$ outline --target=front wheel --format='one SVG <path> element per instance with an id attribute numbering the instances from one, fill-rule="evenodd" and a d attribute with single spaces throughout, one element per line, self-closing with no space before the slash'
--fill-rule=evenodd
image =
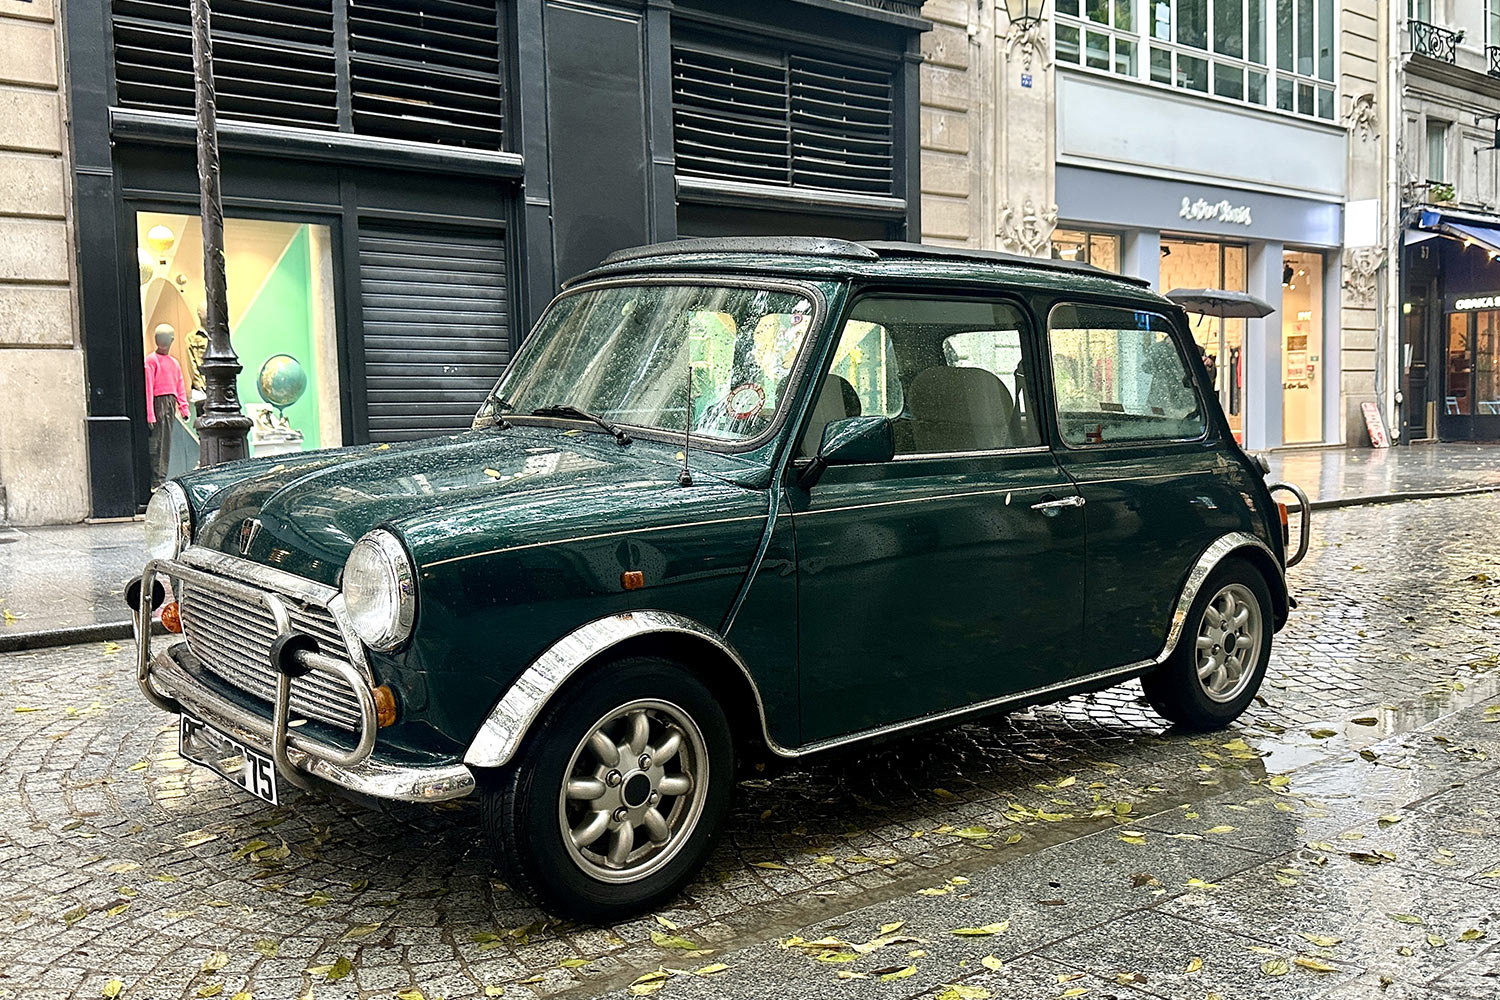
<path id="1" fill-rule="evenodd" d="M 1253 566 L 1236 558 L 1221 563 L 1209 576 L 1191 606 L 1176 648 L 1165 664 L 1142 678 L 1142 687 L 1153 709 L 1170 721 L 1185 728 L 1202 731 L 1222 729 L 1241 715 L 1259 690 L 1269 663 L 1273 622 L 1270 592 L 1263 577 Z"/>
<path id="2" fill-rule="evenodd" d="M 544 712 L 511 765 L 491 777 L 481 792 L 485 829 L 507 883 L 554 915 L 592 923 L 607 923 L 640 913 L 675 896 L 704 863 L 731 802 L 734 766 L 733 747 L 728 720 L 710 691 L 696 677 L 669 661 L 639 656 L 604 665 L 570 686 Z"/>

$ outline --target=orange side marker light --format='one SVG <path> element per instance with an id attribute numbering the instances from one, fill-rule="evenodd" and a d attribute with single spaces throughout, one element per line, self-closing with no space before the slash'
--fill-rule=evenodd
<path id="1" fill-rule="evenodd" d="M 175 601 L 162 606 L 160 620 L 164 628 L 171 633 L 180 634 L 183 629 L 181 620 L 179 604 Z"/>
<path id="2" fill-rule="evenodd" d="M 643 588 L 645 584 L 643 571 L 634 570 L 632 571 L 624 571 L 621 575 L 621 586 L 627 591 L 637 590 Z"/>
<path id="3" fill-rule="evenodd" d="M 386 728 L 395 724 L 397 720 L 397 705 L 394 693 L 389 686 L 382 685 L 373 688 L 372 693 L 376 709 L 376 719 L 378 728 Z"/>

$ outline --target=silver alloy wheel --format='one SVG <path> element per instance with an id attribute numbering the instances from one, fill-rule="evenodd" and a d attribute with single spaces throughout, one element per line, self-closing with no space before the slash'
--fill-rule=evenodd
<path id="1" fill-rule="evenodd" d="M 1261 649 L 1263 618 L 1259 602 L 1249 587 L 1239 583 L 1231 583 L 1224 586 L 1206 605 L 1198 627 L 1195 663 L 1200 684 L 1208 698 L 1221 703 L 1233 701 L 1243 693 L 1253 674 Z"/>
<path id="2" fill-rule="evenodd" d="M 559 797 L 558 814 L 563 840 L 573 861 L 589 876 L 606 882 L 625 883 L 641 880 L 666 865 L 690 838 L 702 812 L 710 772 L 706 744 L 699 727 L 681 707 L 657 699 L 640 699 L 617 708 L 598 721 L 574 749 Z"/>

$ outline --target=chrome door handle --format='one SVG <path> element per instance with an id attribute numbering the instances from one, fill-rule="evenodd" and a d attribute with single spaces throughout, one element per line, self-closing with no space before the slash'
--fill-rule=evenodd
<path id="1" fill-rule="evenodd" d="M 1063 498 L 1041 502 L 1031 505 L 1031 509 L 1050 514 L 1056 510 L 1063 508 L 1073 508 L 1085 506 L 1086 501 L 1083 496 L 1074 494 Z"/>

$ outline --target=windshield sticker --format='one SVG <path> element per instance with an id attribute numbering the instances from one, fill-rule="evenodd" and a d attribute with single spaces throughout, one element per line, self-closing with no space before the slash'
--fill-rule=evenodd
<path id="1" fill-rule="evenodd" d="M 760 414 L 764 408 L 766 393 L 762 386 L 747 382 L 735 388 L 730 394 L 726 404 L 727 413 L 734 419 L 747 419 Z"/>

